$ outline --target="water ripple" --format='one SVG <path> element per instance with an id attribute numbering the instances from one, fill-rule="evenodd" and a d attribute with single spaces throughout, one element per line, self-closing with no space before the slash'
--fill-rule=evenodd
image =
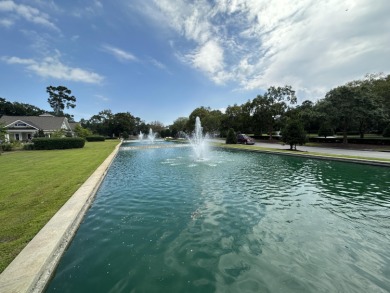
<path id="1" fill-rule="evenodd" d="M 189 148 L 165 148 L 139 150 L 124 148 L 120 151 L 98 193 L 95 201 L 58 268 L 55 276 L 47 291 L 78 292 L 290 292 L 390 292 L 390 253 L 387 248 L 390 241 L 390 169 L 280 156 L 214 150 L 208 160 L 194 160 Z"/>

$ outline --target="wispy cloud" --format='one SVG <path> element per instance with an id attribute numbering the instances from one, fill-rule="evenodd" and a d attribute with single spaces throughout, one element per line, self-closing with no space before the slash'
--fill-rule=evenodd
<path id="1" fill-rule="evenodd" d="M 72 14 L 74 16 L 80 18 L 87 16 L 96 16 L 102 13 L 104 8 L 102 2 L 103 1 L 95 0 L 89 5 L 85 5 L 81 6 L 80 5 L 78 9 L 73 11 Z"/>
<path id="2" fill-rule="evenodd" d="M 110 99 L 102 95 L 96 94 L 95 97 L 102 101 L 106 102 L 110 101 Z"/>
<path id="3" fill-rule="evenodd" d="M 149 62 L 154 66 L 158 68 L 163 70 L 167 70 L 167 67 L 162 63 L 153 58 L 149 58 Z"/>
<path id="4" fill-rule="evenodd" d="M 14 21 L 10 19 L 1 19 L 0 22 L 0 26 L 9 27 L 11 27 L 14 23 Z"/>
<path id="5" fill-rule="evenodd" d="M 390 2 L 382 0 L 373 5 L 370 0 L 350 0 L 342 2 L 335 0 L 320 2 L 313 0 L 275 0 L 271 2 L 267 0 L 217 0 L 212 4 L 206 0 L 193 1 L 185 0 L 154 0 L 154 4 L 148 4 L 144 11 L 153 11 L 151 19 L 163 27 L 168 27 L 176 33 L 177 39 L 170 41 L 177 43 L 179 38 L 187 40 L 185 46 L 173 47 L 176 55 L 191 66 L 201 71 L 217 84 L 229 82 L 237 83 L 242 90 L 264 89 L 271 85 L 280 85 L 289 84 L 308 97 L 319 97 L 330 88 L 379 69 L 383 71 L 390 68 L 389 50 L 390 42 L 388 35 L 390 28 L 390 20 L 387 13 L 390 9 Z"/>
<path id="6" fill-rule="evenodd" d="M 13 56 L 9 57 L 4 56 L 0 59 L 8 64 L 15 65 L 23 65 L 28 71 L 32 72 L 37 75 L 46 78 L 53 78 L 63 80 L 96 84 L 101 83 L 104 79 L 104 77 L 94 72 L 86 70 L 81 68 L 75 67 L 71 67 L 64 64 L 60 61 L 58 56 L 54 57 L 47 57 L 40 60 L 21 58 Z"/>
<path id="7" fill-rule="evenodd" d="M 102 47 L 103 51 L 104 51 L 115 57 L 117 59 L 122 62 L 137 61 L 137 58 L 132 54 L 131 53 L 119 48 L 109 45 L 103 45 Z"/>
<path id="8" fill-rule="evenodd" d="M 14 3 L 16 2 L 9 0 L 4 1 L 0 1 L 0 12 L 8 13 L 14 18 L 22 18 L 27 21 L 47 27 L 52 29 L 59 30 L 55 24 L 50 20 L 50 16 L 33 7 L 26 5 L 20 4 Z M 10 22 L 7 23 L 10 24 Z"/>

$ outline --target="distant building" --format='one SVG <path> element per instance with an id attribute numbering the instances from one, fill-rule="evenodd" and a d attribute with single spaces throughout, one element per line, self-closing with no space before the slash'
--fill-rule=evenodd
<path id="1" fill-rule="evenodd" d="M 66 133 L 69 133 L 72 137 L 74 134 L 74 126 L 78 123 L 69 123 L 67 117 L 56 117 L 50 114 L 46 113 L 39 116 L 9 116 L 5 115 L 0 118 L 0 123 L 3 124 L 7 132 L 5 136 L 5 141 L 30 141 L 39 130 L 42 130 L 45 136 L 49 137 L 55 132 L 62 130 Z"/>

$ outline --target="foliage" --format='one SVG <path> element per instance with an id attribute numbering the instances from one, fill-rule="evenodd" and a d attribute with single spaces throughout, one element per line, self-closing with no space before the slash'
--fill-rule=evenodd
<path id="1" fill-rule="evenodd" d="M 62 115 L 65 108 L 75 108 L 76 104 L 75 106 L 76 99 L 75 97 L 71 95 L 71 90 L 70 90 L 64 86 L 60 86 L 56 87 L 52 86 L 48 86 L 46 89 L 47 93 L 49 93 L 48 103 L 49 103 L 52 109 L 53 109 L 57 116 Z"/>
<path id="2" fill-rule="evenodd" d="M 171 130 L 169 129 L 164 129 L 160 131 L 160 135 L 162 138 L 171 137 L 173 136 Z"/>
<path id="3" fill-rule="evenodd" d="M 236 134 L 233 128 L 230 128 L 228 131 L 226 140 L 226 144 L 237 144 L 237 139 Z"/>
<path id="4" fill-rule="evenodd" d="M 65 131 L 64 129 L 61 129 L 57 130 L 51 133 L 50 137 L 55 138 L 59 138 L 64 137 L 66 132 Z"/>
<path id="5" fill-rule="evenodd" d="M 28 104 L 16 102 L 10 102 L 5 99 L 0 97 L 0 116 L 4 115 L 15 116 L 37 116 L 46 112 L 43 110 L 35 106 Z"/>
<path id="6" fill-rule="evenodd" d="M 66 138 L 34 138 L 33 141 L 34 145 L 34 149 L 39 150 L 45 150 L 62 149 L 83 148 L 85 144 L 85 139 L 81 138 L 70 138 L 64 137 Z"/>
<path id="7" fill-rule="evenodd" d="M 343 142 L 347 144 L 347 131 L 356 123 L 362 138 L 369 122 L 377 116 L 380 110 L 380 107 L 375 96 L 366 84 L 358 82 L 352 82 L 333 89 L 327 93 L 324 100 L 319 103 L 318 110 L 328 116 L 332 123 L 340 128 L 343 133 Z"/>
<path id="8" fill-rule="evenodd" d="M 23 145 L 23 150 L 33 150 L 34 148 L 34 144 L 32 143 L 26 143 L 24 144 Z"/>
<path id="9" fill-rule="evenodd" d="M 102 135 L 106 137 L 119 137 L 125 130 L 128 134 L 137 135 L 141 131 L 145 133 L 149 130 L 139 117 L 135 117 L 128 112 L 119 113 L 113 114 L 111 110 L 104 110 L 95 115 L 94 115 L 88 120 L 81 120 L 81 126 L 90 130 L 92 133 Z"/>
<path id="10" fill-rule="evenodd" d="M 318 136 L 322 136 L 326 138 L 326 137 L 335 135 L 333 130 L 329 124 L 330 123 L 325 122 L 323 123 L 322 123 L 318 131 Z"/>
<path id="11" fill-rule="evenodd" d="M 237 130 L 241 132 L 249 133 L 253 132 L 253 120 L 251 115 L 252 109 L 252 105 L 251 100 L 239 106 L 239 105 L 235 104 L 232 106 L 229 105 L 226 109 L 223 121 L 223 125 L 224 129 L 232 128 Z"/>
<path id="12" fill-rule="evenodd" d="M 178 133 L 182 132 L 186 132 L 187 130 L 187 124 L 189 119 L 186 117 L 180 117 L 176 119 L 170 127 L 171 131 L 171 135 L 172 137 L 176 137 Z"/>
<path id="13" fill-rule="evenodd" d="M 77 124 L 74 129 L 74 133 L 75 133 L 77 137 L 81 137 L 86 138 L 87 136 L 91 136 L 92 135 L 92 131 L 88 129 L 83 127 L 79 124 Z"/>
<path id="14" fill-rule="evenodd" d="M 383 133 L 383 137 L 390 137 L 390 124 L 388 124 L 388 126 L 384 129 Z"/>
<path id="15" fill-rule="evenodd" d="M 270 139 L 272 139 L 272 132 L 275 127 L 280 127 L 277 122 L 280 122 L 280 118 L 284 115 L 291 105 L 296 103 L 297 101 L 294 90 L 292 90 L 291 86 L 277 87 L 272 86 L 262 95 L 258 95 L 252 102 L 252 108 L 254 123 L 256 126 L 255 130 L 262 134 L 263 130 L 268 132 Z"/>
<path id="16" fill-rule="evenodd" d="M 89 136 L 85 137 L 86 141 L 90 142 L 105 141 L 105 137 L 103 136 L 93 135 L 95 136 Z"/>
<path id="17" fill-rule="evenodd" d="M 129 134 L 125 131 L 124 131 L 121 136 L 123 139 L 127 140 L 129 138 Z"/>
<path id="18" fill-rule="evenodd" d="M 43 137 L 45 137 L 44 131 L 41 129 L 40 129 L 34 134 L 34 138 Z"/>
<path id="19" fill-rule="evenodd" d="M 281 135 L 282 133 L 282 141 L 285 143 L 290 145 L 290 149 L 296 149 L 296 144 L 301 145 L 305 143 L 306 141 L 306 134 L 304 130 L 304 128 L 301 122 L 297 120 L 289 120 L 286 125 L 282 130 Z"/>
<path id="20" fill-rule="evenodd" d="M 221 111 L 217 110 L 213 110 L 209 107 L 199 107 L 201 108 L 197 108 L 191 113 L 187 122 L 186 128 L 187 132 L 191 132 L 194 130 L 196 117 L 199 117 L 201 121 L 202 126 L 205 133 L 209 133 L 211 135 L 216 135 L 219 133 L 221 126 L 222 119 L 223 115 Z"/>
<path id="21" fill-rule="evenodd" d="M 4 124 L 2 123 L 0 123 L 0 142 L 1 144 L 4 140 L 5 142 L 5 136 L 7 132 Z"/>
<path id="22" fill-rule="evenodd" d="M 24 247 L 74 193 L 81 185 L 107 157 L 114 149 L 119 141 L 107 141 L 99 144 L 87 143 L 83 149 L 77 149 L 52 151 L 14 152 L 1 158 L 0 178 L 2 182 L 6 182 L 0 189 L 0 221 L 1 225 L 0 234 L 0 273 Z"/>
<path id="23" fill-rule="evenodd" d="M 11 143 L 2 143 L 0 146 L 2 150 L 2 151 L 6 152 L 4 151 L 12 151 L 13 149 L 13 144 Z"/>

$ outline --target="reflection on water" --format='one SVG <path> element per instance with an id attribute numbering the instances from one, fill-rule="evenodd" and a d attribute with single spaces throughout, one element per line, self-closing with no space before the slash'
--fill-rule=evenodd
<path id="1" fill-rule="evenodd" d="M 95 201 L 59 266 L 55 276 L 48 288 L 47 292 L 386 292 L 390 291 L 390 252 L 388 248 L 390 241 L 390 170 L 385 168 L 280 156 L 213 150 L 210 160 L 198 161 L 191 155 L 191 148 L 163 148 L 159 149 L 125 150 L 120 151 L 98 193 Z"/>

